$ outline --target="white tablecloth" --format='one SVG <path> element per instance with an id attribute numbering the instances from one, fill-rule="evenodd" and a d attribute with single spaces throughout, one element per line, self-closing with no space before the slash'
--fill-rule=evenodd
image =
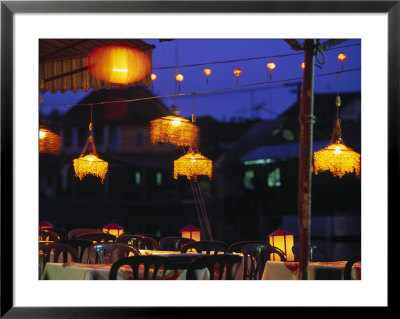
<path id="1" fill-rule="evenodd" d="M 299 262 L 267 261 L 263 273 L 262 280 L 299 280 Z M 346 261 L 336 261 L 334 262 L 310 262 L 308 266 L 308 280 L 323 279 L 333 279 L 342 280 Z M 361 263 L 359 262 L 354 264 L 354 268 L 352 270 L 351 278 L 361 280 Z"/>

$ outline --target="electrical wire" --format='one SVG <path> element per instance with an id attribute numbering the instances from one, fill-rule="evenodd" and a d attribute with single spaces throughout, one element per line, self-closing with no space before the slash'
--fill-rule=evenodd
<path id="1" fill-rule="evenodd" d="M 170 66 L 154 67 L 151 69 L 155 70 L 159 70 L 174 69 L 181 68 L 194 67 L 206 65 L 222 64 L 227 63 L 233 63 L 243 61 L 249 61 L 263 59 L 280 58 L 292 56 L 303 55 L 305 54 L 301 52 L 302 53 L 295 53 L 285 54 L 255 57 L 238 59 L 228 60 L 213 61 L 211 62 L 200 63 L 181 65 Z M 341 48 L 344 47 L 360 46 L 362 44 L 353 44 L 345 46 L 341 46 Z M 329 48 L 323 51 L 328 51 L 338 49 L 336 48 Z"/>
<path id="2" fill-rule="evenodd" d="M 197 91 L 185 93 L 181 93 L 171 94 L 141 98 L 130 99 L 114 101 L 106 101 L 86 103 L 69 104 L 59 105 L 39 105 L 39 107 L 68 107 L 79 106 L 102 105 L 112 103 L 125 103 L 156 99 L 167 98 L 177 96 L 186 96 L 204 94 L 216 93 L 231 90 L 263 85 L 279 83 L 288 82 L 296 82 L 303 79 L 301 77 L 287 79 L 277 80 L 261 82 L 239 85 L 239 86 L 223 88 L 201 91 Z M 345 73 L 349 72 L 360 71 L 362 68 L 354 68 L 336 72 L 332 72 L 316 75 L 314 77 L 321 77 L 333 75 L 339 73 Z"/>

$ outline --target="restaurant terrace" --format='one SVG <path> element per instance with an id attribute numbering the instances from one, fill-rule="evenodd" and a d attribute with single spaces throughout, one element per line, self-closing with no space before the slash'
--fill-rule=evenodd
<path id="1" fill-rule="evenodd" d="M 290 280 L 361 280 L 361 39 L 259 39 L 255 40 L 215 39 L 39 39 L 39 195 L 38 246 L 39 258 L 38 279 L 43 280 Z M 260 55 L 255 48 L 263 46 L 265 54 Z"/>

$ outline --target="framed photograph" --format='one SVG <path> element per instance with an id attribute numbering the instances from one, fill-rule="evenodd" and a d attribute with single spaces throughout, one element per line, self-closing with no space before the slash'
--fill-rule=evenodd
<path id="1" fill-rule="evenodd" d="M 292 308 L 352 306 L 363 307 L 388 307 L 388 247 L 389 204 L 393 204 L 399 184 L 399 131 L 398 126 L 400 97 L 399 93 L 400 1 L 1 1 L 1 8 L 1 283 L 1 318 L 79 318 L 180 317 L 193 310 L 185 307 L 288 307 Z M 90 280 L 38 280 L 38 247 L 37 224 L 39 220 L 39 168 L 38 149 L 39 109 L 45 92 L 38 80 L 39 68 L 39 41 L 44 39 L 141 39 L 150 43 L 178 39 L 222 39 L 248 41 L 267 39 L 281 41 L 291 53 L 303 54 L 307 60 L 306 47 L 295 47 L 312 39 L 352 39 L 361 53 L 361 92 L 362 118 L 360 147 L 362 151 L 361 205 L 362 209 L 361 227 L 362 239 L 363 277 L 358 281 L 294 281 L 289 280 L 231 281 L 222 282 L 171 280 L 167 282 Z M 185 117 L 195 113 L 195 96 L 198 113 L 201 105 L 200 94 L 187 95 Z M 235 60 L 235 47 L 226 46 L 226 60 Z M 266 82 L 275 80 L 275 65 L 268 67 Z M 274 172 L 268 175 L 268 182 L 276 186 L 281 182 Z M 204 70 L 202 86 L 208 89 L 208 80 L 212 81 L 212 75 Z M 136 172 L 132 178 L 133 187 L 141 182 L 142 175 Z M 157 172 L 155 182 L 159 186 L 163 181 L 163 174 Z M 175 97 L 184 94 L 175 83 Z M 241 86 L 239 75 L 234 73 L 236 77 L 233 86 Z M 249 189 L 252 189 L 253 176 L 248 176 Z M 166 94 L 163 98 L 173 102 L 173 97 Z M 141 136 L 136 135 L 136 143 L 142 143 Z M 64 102 L 65 106 L 72 106 L 75 102 Z M 239 99 L 234 107 L 240 108 Z M 261 112 L 261 107 L 251 112 Z M 379 247 L 379 253 L 371 247 Z"/>

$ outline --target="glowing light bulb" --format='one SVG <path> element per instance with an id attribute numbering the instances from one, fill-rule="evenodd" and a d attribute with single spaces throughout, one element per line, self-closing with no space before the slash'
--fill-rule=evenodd
<path id="1" fill-rule="evenodd" d="M 40 130 L 39 133 L 39 138 L 42 139 L 45 137 L 46 137 L 46 132 Z"/>
<path id="2" fill-rule="evenodd" d="M 272 62 L 268 63 L 267 63 L 266 67 L 270 70 L 274 70 L 276 68 L 276 64 Z"/>
<path id="3" fill-rule="evenodd" d="M 205 68 L 203 71 L 203 73 L 207 76 L 211 75 L 212 72 L 210 68 Z"/>
<path id="4" fill-rule="evenodd" d="M 184 78 L 182 74 L 178 74 L 176 75 L 176 79 L 178 82 L 182 82 Z"/>
<path id="5" fill-rule="evenodd" d="M 339 61 L 343 62 L 347 59 L 347 55 L 344 53 L 339 53 L 338 58 Z"/>
<path id="6" fill-rule="evenodd" d="M 153 81 L 157 78 L 156 74 L 152 73 L 151 76 L 151 80 Z"/>
<path id="7" fill-rule="evenodd" d="M 341 147 L 337 146 L 334 151 L 335 154 L 340 154 L 341 152 L 340 148 Z"/>

